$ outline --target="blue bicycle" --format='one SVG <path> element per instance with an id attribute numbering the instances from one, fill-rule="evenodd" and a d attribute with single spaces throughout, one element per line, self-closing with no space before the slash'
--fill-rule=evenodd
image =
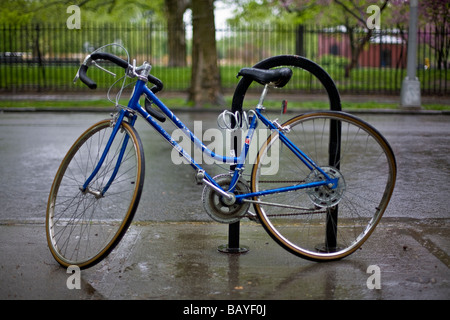
<path id="1" fill-rule="evenodd" d="M 233 112 L 225 111 L 218 118 L 227 130 L 246 133 L 235 155 L 226 156 L 217 154 L 206 147 L 173 113 L 155 94 L 163 88 L 162 82 L 150 74 L 151 65 L 145 62 L 140 67 L 115 55 L 97 50 L 88 56 L 80 67 L 77 77 L 91 89 L 95 89 L 97 84 L 86 75 L 89 66 L 112 63 L 124 69 L 126 77 L 136 79 L 132 95 L 127 106 L 121 106 L 111 119 L 101 121 L 88 128 L 74 143 L 63 160 L 57 172 L 49 195 L 46 218 L 47 243 L 55 259 L 63 266 L 77 265 L 81 268 L 87 268 L 99 262 L 117 245 L 129 227 L 138 206 L 143 187 L 145 162 L 142 143 L 134 126 L 139 115 L 154 128 L 190 165 L 196 172 L 197 183 L 204 184 L 202 199 L 205 210 L 214 220 L 224 223 L 233 223 L 243 218 L 248 218 L 262 224 L 270 236 L 285 249 L 303 258 L 315 261 L 323 261 L 340 259 L 352 253 L 364 243 L 379 222 L 390 200 L 396 180 L 396 161 L 391 148 L 385 138 L 369 124 L 351 115 L 337 111 L 322 111 L 298 115 L 281 124 L 265 115 L 264 101 L 272 88 L 281 88 L 287 85 L 294 73 L 305 72 L 319 79 L 324 86 L 332 103 L 336 103 L 339 98 L 333 82 L 326 72 L 310 60 L 297 56 L 279 56 L 268 59 L 263 67 L 244 68 L 239 71 L 241 78 L 233 104 Z M 178 128 L 182 130 L 203 153 L 216 161 L 230 165 L 229 172 L 213 177 L 183 149 L 161 125 L 168 118 Z M 250 147 L 258 125 L 268 132 L 267 138 L 259 149 L 250 174 L 243 173 Z M 256 108 L 242 111 L 242 103 L 247 89 L 252 82 L 261 84 L 263 89 Z M 144 107 L 139 101 L 145 97 Z"/>

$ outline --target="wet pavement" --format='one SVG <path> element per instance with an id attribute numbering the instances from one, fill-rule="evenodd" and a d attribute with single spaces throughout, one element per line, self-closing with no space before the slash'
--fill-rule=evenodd
<path id="1" fill-rule="evenodd" d="M 163 299 L 224 300 L 372 299 L 445 299 L 450 299 L 450 203 L 448 182 L 450 178 L 450 115 L 361 114 L 360 116 L 378 128 L 390 142 L 397 158 L 398 179 L 392 200 L 380 224 L 361 250 L 340 261 L 328 263 L 316 263 L 303 260 L 288 253 L 271 240 L 260 225 L 246 220 L 241 222 L 240 242 L 250 249 L 248 253 L 237 255 L 218 252 L 217 247 L 228 242 L 228 226 L 212 222 L 204 212 L 201 202 L 202 187 L 194 184 L 193 170 L 185 165 L 169 166 L 171 148 L 140 120 L 138 128 L 146 152 L 146 178 L 142 199 L 134 223 L 116 250 L 97 266 L 80 272 L 81 288 L 69 290 L 66 284 L 70 274 L 56 263 L 47 248 L 44 225 L 47 197 L 56 169 L 69 146 L 88 126 L 105 117 L 106 113 L 0 113 L 0 299 Z M 186 113 L 178 116 L 191 127 L 194 120 L 202 120 L 203 128 L 216 127 L 217 113 L 196 114 Z M 371 288 L 372 265 L 378 267 L 381 288 Z"/>
<path id="2" fill-rule="evenodd" d="M 450 290 L 449 229 L 449 220 L 397 220 L 387 218 L 377 229 L 361 250 L 341 261 L 325 263 L 308 262 L 286 252 L 273 242 L 260 226 L 248 223 L 241 223 L 241 244 L 250 247 L 250 252 L 243 254 L 226 254 L 218 252 L 217 246 L 227 243 L 227 232 L 225 226 L 212 223 L 188 222 L 159 223 L 153 222 L 133 225 L 120 245 L 108 258 L 92 268 L 81 271 L 81 289 L 68 290 L 67 283 L 70 276 L 65 269 L 56 264 L 46 246 L 43 224 L 20 224 L 2 225 L 0 236 L 1 268 L 1 299 L 169 299 L 196 300 L 211 299 L 215 300 L 342 299 L 449 299 Z M 367 283 L 372 275 L 371 266 L 378 266 L 380 271 L 380 289 L 370 288 Z"/>

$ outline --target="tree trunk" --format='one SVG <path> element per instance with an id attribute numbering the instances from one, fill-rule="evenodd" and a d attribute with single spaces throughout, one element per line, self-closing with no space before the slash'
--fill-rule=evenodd
<path id="1" fill-rule="evenodd" d="M 191 86 L 189 90 L 189 101 L 193 103 L 195 107 L 201 107 L 206 104 L 219 105 L 224 105 L 223 95 L 221 91 L 220 74 L 217 62 L 217 54 L 215 37 L 214 10 L 213 0 L 192 0 L 192 7 L 193 37 L 192 60 Z"/>
<path id="2" fill-rule="evenodd" d="M 189 1 L 183 0 L 165 0 L 165 5 L 167 21 L 168 37 L 168 65 L 171 67 L 184 67 L 187 65 L 186 58 L 186 40 L 185 27 L 183 19 L 184 13 L 188 7 Z"/>
<path id="3" fill-rule="evenodd" d="M 351 53 L 351 62 L 346 66 L 345 71 L 345 78 L 350 78 L 350 73 L 353 68 L 357 66 L 359 57 L 366 43 L 368 43 L 372 35 L 372 30 L 368 28 L 364 37 L 362 39 L 355 35 L 355 29 L 352 27 L 346 26 L 348 36 L 350 41 Z"/>

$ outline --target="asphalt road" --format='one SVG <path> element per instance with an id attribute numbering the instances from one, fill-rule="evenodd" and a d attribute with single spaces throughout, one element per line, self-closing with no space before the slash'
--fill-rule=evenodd
<path id="1" fill-rule="evenodd" d="M 0 277 L 0 298 L 7 299 L 63 298 L 88 299 L 444 299 L 450 298 L 450 239 L 449 234 L 450 208 L 450 116 L 383 114 L 359 115 L 377 128 L 389 141 L 397 158 L 398 172 L 397 182 L 393 197 L 380 226 L 368 242 L 366 249 L 340 262 L 329 264 L 317 264 L 304 261 L 285 252 L 269 239 L 260 226 L 244 223 L 241 229 L 242 241 L 250 245 L 250 253 L 232 258 L 219 253 L 215 249 L 227 240 L 226 226 L 206 223 L 212 221 L 204 212 L 201 203 L 201 186 L 194 185 L 194 171 L 187 165 L 171 166 L 170 147 L 141 120 L 138 125 L 138 130 L 143 141 L 146 155 L 146 179 L 142 200 L 135 218 L 142 223 L 132 227 L 117 251 L 105 262 L 83 273 L 83 290 L 68 290 L 65 284 L 68 275 L 52 258 L 46 246 L 43 225 L 48 194 L 54 176 L 61 160 L 72 143 L 88 126 L 106 117 L 106 113 L 32 113 L 0 113 Z M 184 113 L 178 117 L 191 127 L 194 120 L 202 120 L 203 129 L 217 128 L 216 114 L 204 113 L 200 114 Z M 382 273 L 382 290 L 368 290 L 366 284 L 368 265 L 380 265 Z"/>
<path id="2" fill-rule="evenodd" d="M 66 152 L 78 136 L 93 123 L 109 115 L 102 113 L 2 113 L 0 117 L 0 201 L 1 205 L 0 220 L 40 220 L 44 218 L 48 192 L 57 169 Z M 450 190 L 448 183 L 450 179 L 450 116 L 412 115 L 387 114 L 389 115 L 360 115 L 363 119 L 375 126 L 389 141 L 396 156 L 398 168 L 398 176 L 393 198 L 385 215 L 387 217 L 424 219 L 429 218 L 449 218 Z M 146 160 L 146 174 L 144 190 L 139 210 L 136 219 L 147 221 L 209 221 L 200 203 L 202 188 L 194 183 L 194 172 L 189 165 L 172 165 L 172 149 L 153 129 L 141 120 L 138 123 L 138 131 L 144 144 Z M 186 113 L 179 116 L 192 129 L 194 120 L 201 121 L 202 129 L 217 128 L 217 113 L 194 114 Z M 208 170 L 219 173 L 223 170 L 207 166 Z M 165 126 L 171 132 L 171 126 Z M 179 209 L 182 202 L 183 211 Z"/>

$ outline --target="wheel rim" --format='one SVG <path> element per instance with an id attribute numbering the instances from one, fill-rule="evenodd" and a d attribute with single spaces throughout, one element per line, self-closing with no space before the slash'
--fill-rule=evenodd
<path id="1" fill-rule="evenodd" d="M 92 171 L 99 158 L 111 132 L 110 121 L 105 120 L 88 129 L 74 144 L 63 161 L 56 176 L 50 193 L 47 211 L 47 232 L 48 242 L 52 253 L 58 262 L 66 266 L 74 264 L 83 267 L 93 265 L 113 248 L 125 231 L 137 206 L 134 201 L 139 198 L 142 183 L 140 173 L 141 161 L 140 150 L 136 146 L 136 142 L 127 125 L 124 130 L 120 130 L 101 169 L 90 185 L 91 190 L 100 190 L 108 181 L 117 161 L 119 146 L 125 135 L 130 137 L 122 163 L 115 179 L 105 195 L 100 197 L 91 192 L 81 192 L 80 187 Z"/>
<path id="2" fill-rule="evenodd" d="M 255 205 L 256 210 L 265 228 L 277 242 L 290 251 L 305 258 L 316 260 L 338 259 L 355 251 L 369 237 L 385 210 L 393 190 L 395 179 L 395 160 L 387 143 L 376 131 L 364 122 L 360 122 L 351 117 L 331 112 L 326 112 L 295 118 L 285 123 L 292 126 L 288 138 L 319 163 L 330 162 L 327 130 L 330 120 L 341 120 L 341 157 L 335 164 L 340 169 L 336 172 L 343 177 L 344 186 L 335 203 L 330 202 L 320 203 L 324 200 L 319 195 L 320 190 L 308 189 L 268 196 L 259 200 L 277 203 L 286 203 L 304 208 L 303 213 L 273 206 Z M 275 181 L 270 187 L 287 186 L 281 182 L 285 176 L 291 185 L 295 176 L 304 183 L 311 179 L 312 173 L 300 168 L 296 164 L 291 166 L 289 171 L 283 169 L 270 177 L 261 175 L 263 171 L 262 164 L 268 150 L 276 145 L 278 135 L 272 135 L 261 149 L 252 174 L 252 191 L 254 192 L 269 188 L 263 179 Z M 279 167 L 288 167 L 292 157 L 284 159 L 285 151 L 281 150 Z M 335 235 L 338 242 L 327 247 L 327 243 L 334 243 L 329 239 L 332 226 L 336 228 Z M 319 134 L 312 134 L 318 128 L 322 128 Z M 324 167 L 328 170 L 335 170 L 330 167 Z"/>

